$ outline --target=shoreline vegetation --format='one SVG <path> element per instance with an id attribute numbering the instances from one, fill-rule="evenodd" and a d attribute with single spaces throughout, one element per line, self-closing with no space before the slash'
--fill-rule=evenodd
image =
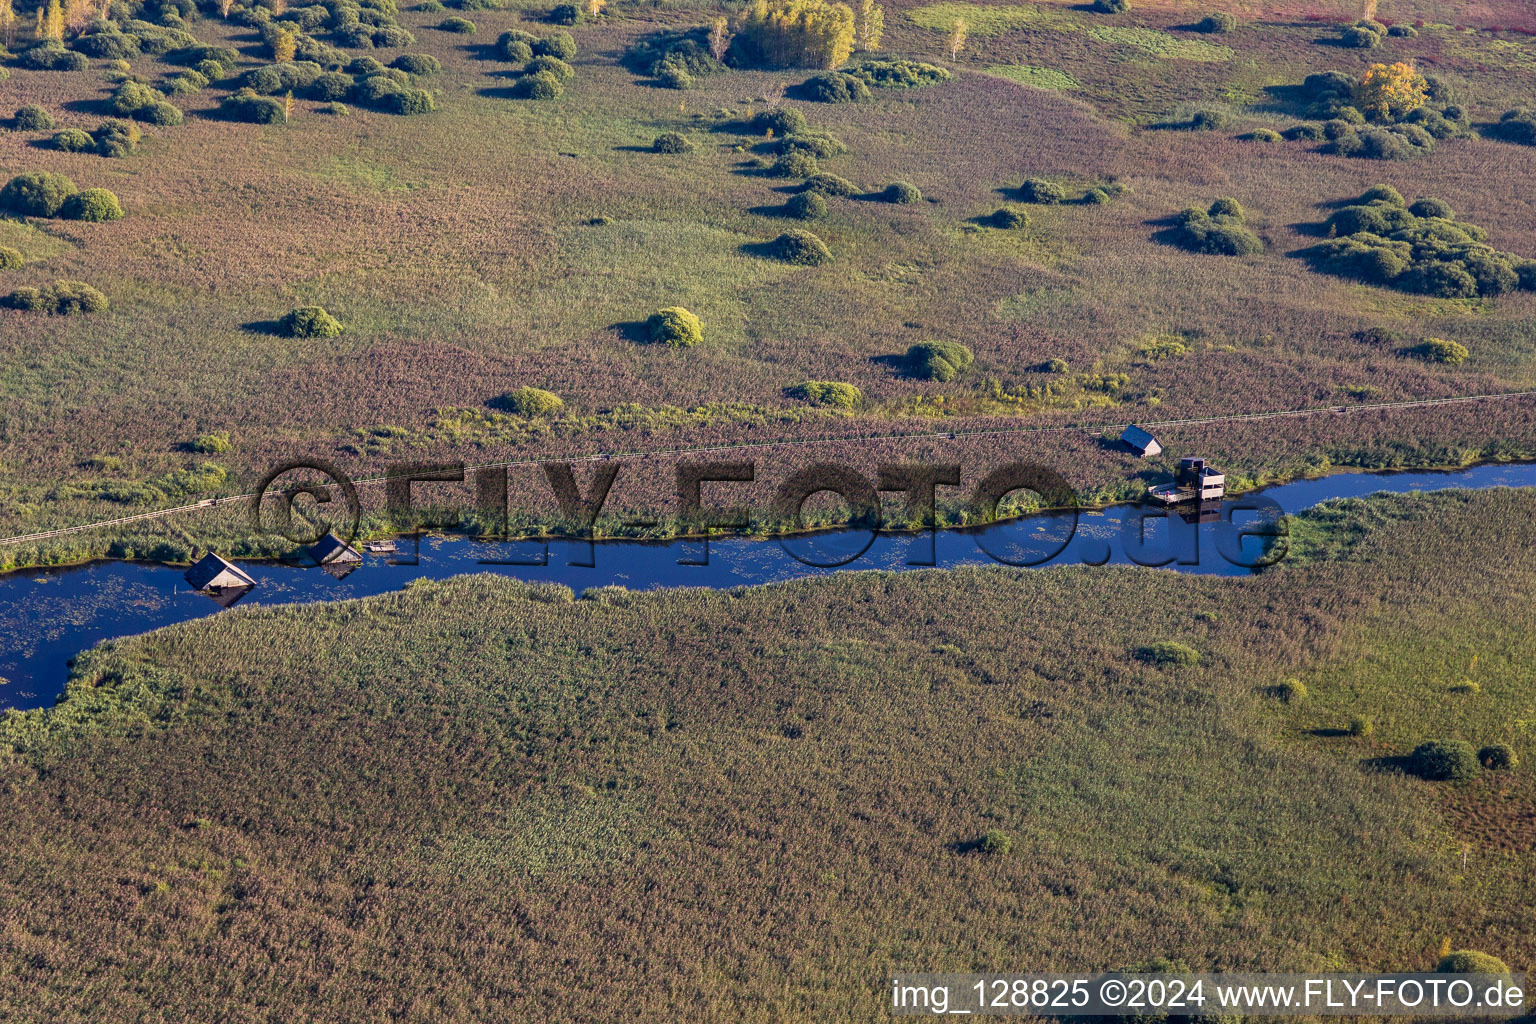
<path id="1" fill-rule="evenodd" d="M 637 526 L 618 515 L 600 516 L 589 533 L 561 532 L 524 515 L 520 524 L 514 510 L 509 513 L 509 527 L 505 534 L 491 532 L 473 514 L 457 527 L 403 530 L 391 526 L 386 514 L 365 514 L 354 541 L 358 544 L 420 536 L 439 535 L 510 542 L 569 539 L 598 542 L 651 541 L 659 543 L 726 536 L 754 539 L 793 538 L 843 530 L 859 525 L 845 516 L 819 514 L 814 521 L 794 527 L 781 520 L 754 516 L 745 528 L 711 533 L 684 526 L 675 516 L 652 526 Z M 210 550 L 239 561 L 272 562 L 293 556 L 294 548 L 274 546 L 268 537 L 221 532 L 201 534 L 176 522 L 169 529 L 152 533 L 152 537 L 173 537 L 188 545 L 187 551 L 146 549 L 139 546 L 157 543 L 135 530 L 98 537 L 85 555 L 15 562 L 7 558 L 7 550 L 26 550 L 26 545 L 0 545 L 0 576 L 42 569 L 68 569 L 110 560 L 174 566 L 191 564 L 193 547 L 201 553 Z M 1230 499 L 1253 491 L 1347 473 L 1457 472 L 1488 465 L 1521 464 L 1536 461 L 1536 452 L 1523 456 L 1478 458 L 1463 462 L 1379 467 L 1333 464 L 1324 470 L 1253 478 L 1228 473 L 1226 495 Z M 980 519 L 968 502 L 940 499 L 936 503 L 936 529 L 963 532 L 1055 510 L 1035 502 L 1006 502 L 993 519 Z M 1127 489 L 1139 481 L 1127 481 L 1125 486 L 1079 497 L 1078 510 L 1084 514 L 1134 504 L 1139 499 Z M 921 532 L 928 528 L 908 518 L 898 522 L 883 520 L 876 532 L 891 535 Z M 198 509 L 188 509 L 186 516 L 203 514 Z M 131 552 L 112 553 L 132 544 Z M 74 545 L 60 544 L 59 548 L 79 550 Z"/>

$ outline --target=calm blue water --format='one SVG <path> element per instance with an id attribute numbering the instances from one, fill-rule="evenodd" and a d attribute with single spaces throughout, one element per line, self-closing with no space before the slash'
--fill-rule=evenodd
<path id="1" fill-rule="evenodd" d="M 968 565 L 1035 562 L 1059 547 L 1071 528 L 1064 516 L 1035 516 L 973 531 L 945 531 L 916 535 L 843 531 L 787 540 L 724 538 L 703 542 L 549 542 L 547 565 L 485 563 L 539 560 L 545 548 L 539 543 L 479 543 L 459 538 L 423 538 L 417 565 L 390 564 L 386 557 L 367 555 L 363 565 L 339 580 L 322 569 L 247 562 L 242 566 L 258 583 L 238 603 L 260 605 L 355 598 L 393 591 L 420 577 L 436 579 L 472 572 L 497 572 L 526 580 L 565 583 L 578 593 L 592 586 L 619 585 L 638 590 L 683 586 L 721 588 L 774 582 L 852 569 L 902 570 L 931 565 L 947 568 Z M 67 677 L 69 658 L 102 641 L 220 612 L 219 603 L 188 588 L 181 568 L 120 562 L 100 562 L 75 568 L 17 573 L 0 579 L 0 707 L 28 708 L 53 704 Z M 1501 464 L 1451 472 L 1347 473 L 1256 491 L 1294 514 L 1328 499 L 1420 490 L 1536 486 L 1536 464 Z M 1251 567 L 1231 564 L 1217 549 L 1216 522 L 1189 524 L 1176 516 L 1145 521 L 1140 564 L 1167 562 L 1167 569 L 1221 575 L 1249 575 Z M 1081 515 L 1068 545 L 1043 565 L 1132 564 L 1121 530 L 1134 509 L 1120 507 Z M 1261 558 L 1268 542 L 1262 537 L 1248 537 L 1237 555 L 1249 564 Z M 1240 527 L 1258 523 L 1258 514 L 1228 513 Z M 404 541 L 395 561 L 408 560 L 411 543 Z"/>

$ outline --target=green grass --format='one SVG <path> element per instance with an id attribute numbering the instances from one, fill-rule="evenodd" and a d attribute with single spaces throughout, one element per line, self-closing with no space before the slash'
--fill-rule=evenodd
<path id="1" fill-rule="evenodd" d="M 997 75 L 1034 88 L 1054 90 L 1067 90 L 1079 88 L 1080 84 L 1071 76 L 1056 69 L 1026 65 L 995 65 L 984 69 L 987 73 Z"/>
<path id="2" fill-rule="evenodd" d="M 0 952 L 5 1001 L 57 1023 L 145 1016 L 211 1020 L 234 1004 L 290 1020 L 488 1016 L 559 1021 L 654 1015 L 702 1021 L 884 1020 L 871 983 L 895 970 L 988 970 L 1003 962 L 1092 971 L 1169 955 L 1202 969 L 1428 970 L 1442 941 L 1485 949 L 1524 971 L 1536 956 L 1536 917 L 1521 892 L 1534 865 L 1526 814 L 1536 796 L 1529 686 L 1536 558 L 1524 542 L 1536 493 L 1491 490 L 1344 503 L 1297 522 L 1297 560 L 1242 582 L 1127 569 L 870 573 L 725 592 L 672 591 L 575 601 L 567 590 L 477 575 L 340 605 L 246 609 L 109 644 L 80 658 L 64 704 L 3 720 L 6 916 L 13 938 Z M 1528 767 L 1461 785 L 1422 782 L 1381 766 L 1429 737 L 1511 742 Z M 1171 641 L 1199 652 L 1198 665 L 1150 664 L 1136 652 Z M 994 829 L 1013 838 L 1009 852 L 980 857 L 968 845 Z M 1307 700 L 1282 705 L 1269 689 L 1289 677 L 1306 681 Z M 1479 695 L 1446 695 L 1440 684 L 1465 672 L 1481 682 Z M 1376 719 L 1374 738 L 1336 734 L 1360 715 Z"/>
<path id="3" fill-rule="evenodd" d="M 1118 26 L 1095 26 L 1088 29 L 1087 34 L 1096 40 L 1140 49 L 1166 60 L 1183 60 L 1206 63 L 1222 62 L 1234 59 L 1235 51 L 1229 46 L 1173 36 L 1168 33 L 1147 28 Z"/>

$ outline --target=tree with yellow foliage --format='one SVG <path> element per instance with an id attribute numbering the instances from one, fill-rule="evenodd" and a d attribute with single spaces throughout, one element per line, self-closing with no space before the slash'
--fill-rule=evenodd
<path id="1" fill-rule="evenodd" d="M 271 45 L 274 62 L 279 63 L 292 62 L 296 54 L 297 40 L 295 34 L 291 32 L 279 32 L 274 35 Z"/>
<path id="2" fill-rule="evenodd" d="M 1356 89 L 1356 107 L 1367 116 L 1382 121 L 1395 120 L 1426 104 L 1428 97 L 1428 83 L 1409 63 L 1398 62 L 1389 66 L 1381 63 L 1373 64 L 1365 73 Z"/>
<path id="3" fill-rule="evenodd" d="M 96 19 L 96 10 L 94 0 L 64 0 L 64 7 L 63 16 L 66 27 L 72 32 L 79 33 Z"/>
<path id="4" fill-rule="evenodd" d="M 40 7 L 37 31 L 39 39 L 45 41 L 63 41 L 65 24 L 63 11 L 58 0 L 50 0 L 45 13 Z"/>
<path id="5" fill-rule="evenodd" d="M 723 61 L 728 48 L 729 40 L 727 18 L 719 17 L 712 22 L 708 39 L 708 44 L 711 55 L 716 61 Z"/>
<path id="6" fill-rule="evenodd" d="M 883 8 L 872 0 L 862 0 L 858 20 L 858 36 L 860 49 L 867 51 L 878 50 L 883 35 L 884 19 Z"/>
<path id="7" fill-rule="evenodd" d="M 588 17 L 595 20 L 600 17 L 607 4 L 607 0 L 587 0 L 586 11 Z"/>
<path id="8" fill-rule="evenodd" d="M 753 63 L 768 67 L 802 67 L 835 68 L 846 62 L 852 51 L 855 38 L 855 15 L 848 5 L 827 0 L 756 0 L 743 17 L 738 27 L 737 36 Z"/>
<path id="9" fill-rule="evenodd" d="M 8 49 L 14 45 L 18 18 L 14 10 L 12 0 L 0 0 L 0 40 L 3 40 L 4 46 Z"/>
<path id="10" fill-rule="evenodd" d="M 946 44 L 947 50 L 951 60 L 955 60 L 963 48 L 967 37 L 967 25 L 963 18 L 956 18 Z"/>

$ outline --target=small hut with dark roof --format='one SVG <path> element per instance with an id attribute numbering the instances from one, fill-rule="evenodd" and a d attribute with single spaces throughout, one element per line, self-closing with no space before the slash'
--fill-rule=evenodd
<path id="1" fill-rule="evenodd" d="M 355 564 L 363 562 L 361 554 L 333 533 L 328 533 L 308 549 L 309 556 L 319 565 L 325 566 Z"/>
<path id="2" fill-rule="evenodd" d="M 210 552 L 194 564 L 185 574 L 185 579 L 194 590 L 207 591 L 253 587 L 257 582 L 238 567 L 214 553 Z"/>
<path id="3" fill-rule="evenodd" d="M 1143 458 L 1156 456 L 1163 451 L 1162 445 L 1146 430 L 1132 423 L 1123 432 L 1120 440 L 1137 456 Z"/>

